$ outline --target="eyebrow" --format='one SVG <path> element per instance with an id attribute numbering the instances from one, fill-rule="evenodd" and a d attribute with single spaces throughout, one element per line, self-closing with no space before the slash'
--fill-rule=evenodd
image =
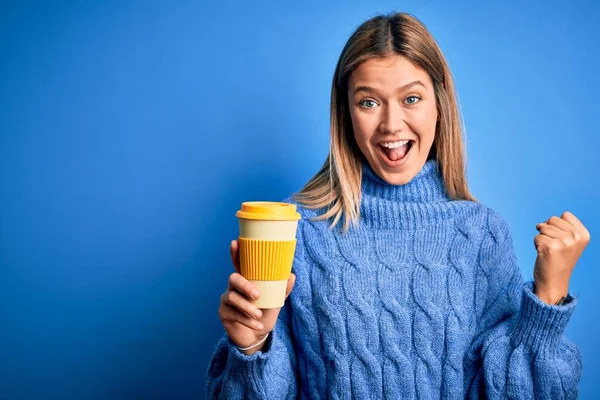
<path id="1" fill-rule="evenodd" d="M 419 81 L 421 80 L 418 80 L 411 82 L 399 88 L 398 91 L 402 91 L 406 90 L 411 87 L 418 85 L 422 85 L 425 89 L 426 87 L 423 82 Z M 377 91 L 376 89 L 368 86 L 360 85 L 362 86 L 357 86 L 354 90 L 355 94 L 361 91 L 369 92 L 373 92 L 376 93 Z"/>

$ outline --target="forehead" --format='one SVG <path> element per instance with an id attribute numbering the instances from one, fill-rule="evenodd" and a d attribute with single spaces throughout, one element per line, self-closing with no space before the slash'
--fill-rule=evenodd
<path id="1" fill-rule="evenodd" d="M 392 91 L 412 81 L 419 80 L 423 82 L 426 86 L 431 87 L 431 81 L 427 72 L 418 67 L 405 57 L 400 55 L 395 55 L 382 58 L 371 58 L 361 63 L 352 73 L 349 80 L 349 88 L 351 91 L 354 86 L 364 85 Z"/>

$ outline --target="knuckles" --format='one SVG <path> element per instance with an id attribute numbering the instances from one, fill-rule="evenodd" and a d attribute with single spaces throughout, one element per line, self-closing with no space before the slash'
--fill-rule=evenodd
<path id="1" fill-rule="evenodd" d="M 551 241 L 543 244 L 540 247 L 545 249 L 551 253 L 558 252 L 575 247 L 580 246 L 585 247 L 591 240 L 591 236 L 588 230 L 585 227 L 581 228 L 577 227 L 571 231 L 563 231 L 563 237 Z M 551 216 L 546 222 L 542 223 L 541 229 L 544 230 L 544 226 L 551 225 L 558 226 L 558 221 L 563 221 L 570 217 L 575 217 L 570 211 L 566 211 L 561 214 L 561 217 Z"/>
<path id="2" fill-rule="evenodd" d="M 553 216 L 549 218 L 548 223 L 553 222 L 558 222 L 556 221 L 561 220 L 561 218 L 554 216 Z"/>

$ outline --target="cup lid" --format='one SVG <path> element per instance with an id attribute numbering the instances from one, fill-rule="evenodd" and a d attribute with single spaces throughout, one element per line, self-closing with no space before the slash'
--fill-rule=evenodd
<path id="1" fill-rule="evenodd" d="M 236 212 L 236 217 L 245 219 L 260 220 L 277 220 L 281 221 L 290 220 L 297 220 L 301 219 L 301 215 L 296 210 L 296 206 L 293 204 L 279 202 L 255 201 L 253 202 L 243 202 L 240 210 Z"/>

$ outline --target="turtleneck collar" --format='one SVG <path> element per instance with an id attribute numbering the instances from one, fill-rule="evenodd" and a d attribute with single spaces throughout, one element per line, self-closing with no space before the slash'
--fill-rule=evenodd
<path id="1" fill-rule="evenodd" d="M 386 182 L 378 176 L 367 162 L 363 162 L 362 171 L 363 169 L 362 193 L 380 198 L 399 202 L 408 203 L 440 202 L 449 200 L 446 192 L 443 178 L 437 167 L 437 162 L 434 158 L 426 162 L 422 168 L 411 181 L 403 185 L 393 185 Z"/>
<path id="2" fill-rule="evenodd" d="M 365 159 L 362 166 L 363 176 L 361 186 L 361 223 L 372 228 L 387 229 L 412 228 L 424 225 L 436 224 L 450 217 L 461 208 L 460 201 L 451 201 L 446 192 L 444 181 L 435 159 L 431 159 L 426 162 L 422 168 L 411 181 L 403 185 L 393 185 L 386 182 L 377 175 Z"/>

